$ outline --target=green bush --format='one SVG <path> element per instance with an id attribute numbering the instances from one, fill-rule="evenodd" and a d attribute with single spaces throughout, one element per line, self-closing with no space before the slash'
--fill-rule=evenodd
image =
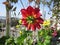
<path id="1" fill-rule="evenodd" d="M 10 38 L 6 36 L 4 36 L 0 38 L 0 45 L 5 45 L 6 39 Z"/>

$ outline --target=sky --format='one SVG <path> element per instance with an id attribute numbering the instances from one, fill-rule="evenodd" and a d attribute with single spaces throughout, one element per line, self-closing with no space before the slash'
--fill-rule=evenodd
<path id="1" fill-rule="evenodd" d="M 0 0 L 0 16 L 5 16 L 6 14 L 5 5 L 2 4 L 2 2 L 6 1 L 4 0 Z"/>
<path id="2" fill-rule="evenodd" d="M 45 15 L 46 17 L 44 18 L 48 19 L 52 16 L 52 12 L 50 12 L 51 14 L 50 15 L 48 14 L 49 8 L 46 6 L 42 7 L 44 6 L 41 4 L 40 5 L 40 11 L 42 14 L 43 16 L 43 11 L 45 14 L 46 11 L 46 14 Z M 7 1 L 5 0 L 0 0 L 0 16 L 5 16 L 6 18 L 6 9 L 4 4 L 1 3 Z M 16 18 L 17 17 L 21 18 L 21 15 L 18 15 L 18 14 L 23 7 L 20 2 L 19 0 L 18 3 L 14 4 L 14 3 L 11 4 L 15 6 L 13 7 L 17 7 L 16 12 L 15 10 L 16 14 Z M 24 6 L 26 9 L 29 5 L 29 3 L 28 0 L 24 0 L 26 1 L 22 0 Z M 34 2 L 33 1 L 30 5 L 33 6 L 34 6 Z M 12 17 L 15 15 L 11 14 Z M 43 9 L 44 8 L 45 12 L 44 12 Z M 12 12 L 11 11 L 11 13 L 12 13 Z"/>

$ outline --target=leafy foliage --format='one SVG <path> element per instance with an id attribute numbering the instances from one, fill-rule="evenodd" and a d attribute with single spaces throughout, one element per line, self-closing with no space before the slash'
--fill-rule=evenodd
<path id="1" fill-rule="evenodd" d="M 4 45 L 6 41 L 9 37 L 5 36 L 4 36 L 0 38 L 0 45 Z"/>
<path id="2" fill-rule="evenodd" d="M 42 29 L 41 31 L 40 29 L 39 33 L 38 31 L 39 37 L 38 45 L 50 45 L 51 33 L 53 33 L 49 30 Z"/>
<path id="3" fill-rule="evenodd" d="M 13 45 L 22 45 L 24 41 L 25 37 L 26 39 L 28 34 L 31 35 L 31 31 L 24 31 L 24 33 L 18 37 L 16 38 L 10 37 L 10 38 L 6 40 L 5 44 L 8 45 L 12 44 Z"/>

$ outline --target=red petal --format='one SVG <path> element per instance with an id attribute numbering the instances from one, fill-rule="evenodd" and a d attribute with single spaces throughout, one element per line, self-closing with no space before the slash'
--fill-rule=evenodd
<path id="1" fill-rule="evenodd" d="M 38 11 L 40 11 L 39 8 L 35 8 L 33 13 L 33 17 L 36 18 L 40 17 L 41 15 L 42 14 Z"/>
<path id="2" fill-rule="evenodd" d="M 42 24 L 44 20 L 41 18 L 36 18 L 36 22 L 39 23 L 41 23 Z"/>
<path id="3" fill-rule="evenodd" d="M 42 27 L 39 25 L 36 27 L 39 29 Z"/>
<path id="4" fill-rule="evenodd" d="M 35 8 L 35 14 L 38 13 L 39 13 L 40 9 L 39 8 Z"/>
<path id="5" fill-rule="evenodd" d="M 39 23 L 35 23 L 36 28 L 40 29 L 41 27 Z"/>
<path id="6" fill-rule="evenodd" d="M 28 14 L 27 15 L 27 10 L 25 9 L 21 9 L 22 17 L 25 18 L 26 18 Z"/>
<path id="7" fill-rule="evenodd" d="M 27 21 L 24 19 L 22 19 L 22 23 L 23 25 L 27 24 Z"/>
<path id="8" fill-rule="evenodd" d="M 37 14 L 32 13 L 32 15 L 34 18 L 38 18 L 42 15 L 39 13 L 35 13 Z"/>
<path id="9" fill-rule="evenodd" d="M 33 24 L 31 24 L 31 28 L 34 32 L 36 30 L 36 26 Z"/>
<path id="10" fill-rule="evenodd" d="M 28 24 L 27 30 L 30 30 L 31 28 L 31 24 Z"/>
<path id="11" fill-rule="evenodd" d="M 27 9 L 28 14 L 31 15 L 32 15 L 32 11 L 33 13 L 34 11 L 33 7 L 29 6 Z"/>
<path id="12" fill-rule="evenodd" d="M 43 15 L 39 12 L 40 13 L 36 13 L 36 15 L 40 16 L 39 17 Z"/>

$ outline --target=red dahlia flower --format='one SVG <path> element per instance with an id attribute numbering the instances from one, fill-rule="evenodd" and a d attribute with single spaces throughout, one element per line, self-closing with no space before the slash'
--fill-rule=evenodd
<path id="1" fill-rule="evenodd" d="M 22 24 L 27 27 L 27 31 L 28 30 L 32 29 L 30 30 L 36 30 L 36 28 L 40 29 L 42 27 L 39 25 L 43 23 L 43 19 L 39 16 L 42 16 L 40 12 L 38 11 L 40 11 L 39 8 L 34 8 L 30 6 L 26 9 L 21 9 L 22 18 L 21 21 L 22 19 Z"/>

